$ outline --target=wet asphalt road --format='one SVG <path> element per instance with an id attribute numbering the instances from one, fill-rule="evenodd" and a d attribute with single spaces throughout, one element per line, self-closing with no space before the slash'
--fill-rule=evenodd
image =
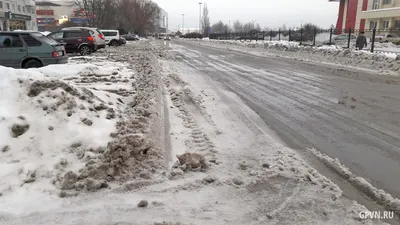
<path id="1" fill-rule="evenodd" d="M 192 67 L 221 84 L 221 86 L 235 93 L 267 123 L 289 147 L 302 151 L 308 147 L 317 149 L 333 158 L 337 158 L 354 173 L 367 179 L 376 187 L 383 189 L 399 199 L 400 195 L 400 78 L 383 76 L 362 71 L 341 69 L 324 65 L 311 64 L 293 60 L 280 58 L 264 58 L 222 49 L 217 49 L 184 41 L 172 41 L 171 46 L 178 60 Z"/>

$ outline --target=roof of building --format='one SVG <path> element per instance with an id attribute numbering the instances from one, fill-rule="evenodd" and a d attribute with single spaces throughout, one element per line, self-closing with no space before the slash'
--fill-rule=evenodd
<path id="1" fill-rule="evenodd" d="M 62 6 L 59 4 L 57 4 L 53 2 L 47 1 L 39 1 L 35 3 L 37 4 L 35 5 L 40 6 Z"/>

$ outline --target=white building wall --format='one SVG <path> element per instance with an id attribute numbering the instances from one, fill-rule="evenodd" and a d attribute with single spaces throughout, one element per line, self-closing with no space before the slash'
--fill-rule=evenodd
<path id="1" fill-rule="evenodd" d="M 15 19 L 12 21 L 21 21 L 23 22 L 20 22 L 25 24 L 25 29 L 30 30 L 37 30 L 36 19 L 36 2 L 33 0 L 0 0 L 1 4 L 0 5 L 0 26 L 1 30 L 9 30 L 10 28 L 10 19 L 6 18 L 6 14 L 12 13 L 13 14 L 17 14 L 26 16 L 30 16 L 31 18 L 30 20 L 22 19 Z"/>
<path id="2" fill-rule="evenodd" d="M 347 23 L 347 11 L 349 0 L 345 0 L 345 4 L 344 8 L 343 17 L 342 30 L 343 30 L 347 29 L 345 27 Z"/>

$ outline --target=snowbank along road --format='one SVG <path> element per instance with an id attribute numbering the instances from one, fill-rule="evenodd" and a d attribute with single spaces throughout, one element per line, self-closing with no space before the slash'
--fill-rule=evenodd
<path id="1" fill-rule="evenodd" d="M 359 216 L 368 211 L 366 207 L 347 197 L 340 187 L 310 165 L 304 157 L 292 148 L 315 147 L 332 156 L 358 158 L 345 150 L 362 151 L 361 144 L 366 146 L 366 154 L 357 161 L 361 169 L 357 171 L 361 176 L 369 167 L 365 163 L 369 157 L 381 156 L 382 165 L 377 171 L 396 169 L 396 149 L 389 146 L 399 146 L 395 122 L 378 118 L 374 124 L 365 123 L 373 111 L 391 118 L 397 109 L 390 105 L 397 101 L 395 88 L 378 82 L 381 78 L 374 78 L 374 82 L 355 79 L 356 71 L 345 77 L 329 74 L 331 70 L 294 61 L 258 58 L 236 53 L 185 44 L 165 46 L 162 42 L 141 41 L 117 48 L 108 48 L 98 52 L 96 56 L 72 58 L 69 64 L 26 70 L 17 70 L 1 67 L 1 71 L 9 75 L 0 78 L 0 224 L 38 224 L 43 225 L 64 224 L 107 225 L 112 224 L 157 225 L 213 224 L 217 225 L 278 224 L 397 224 L 397 219 L 372 219 Z M 386 96 L 384 103 L 376 101 L 367 89 L 356 88 L 363 82 Z M 386 182 L 386 177 L 381 177 L 383 186 L 395 194 L 391 188 L 398 181 Z M 397 210 L 396 200 L 389 199 L 391 209 Z M 393 155 L 378 154 L 374 148 L 378 148 Z M 395 171 L 388 171 L 387 176 L 398 176 Z M 370 179 L 380 177 L 378 171 Z M 342 93 L 339 97 L 331 93 Z"/>

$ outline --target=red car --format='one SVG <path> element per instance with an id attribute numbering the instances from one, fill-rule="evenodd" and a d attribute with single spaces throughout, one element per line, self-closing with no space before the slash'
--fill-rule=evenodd
<path id="1" fill-rule="evenodd" d="M 93 31 L 86 29 L 77 28 L 75 29 L 61 30 L 49 34 L 47 37 L 51 38 L 55 40 L 60 43 L 64 44 L 67 53 L 78 53 L 82 55 L 89 55 L 93 52 L 97 50 L 97 46 L 95 42 L 95 35 Z"/>

